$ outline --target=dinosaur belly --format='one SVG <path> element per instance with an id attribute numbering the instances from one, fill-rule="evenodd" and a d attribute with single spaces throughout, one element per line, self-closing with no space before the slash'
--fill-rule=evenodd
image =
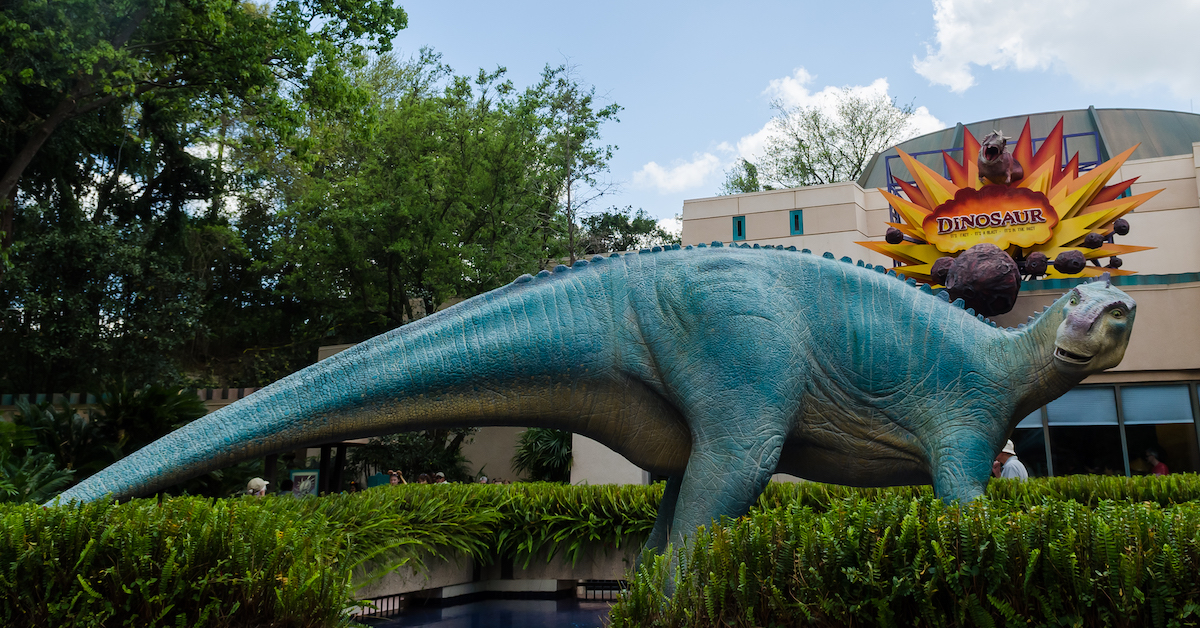
<path id="1" fill-rule="evenodd" d="M 816 481 L 854 486 L 888 486 L 931 483 L 926 456 L 918 438 L 889 412 L 872 405 L 856 401 L 852 395 L 839 395 L 838 403 L 813 395 L 808 395 L 794 428 L 785 443 L 777 471 Z"/>

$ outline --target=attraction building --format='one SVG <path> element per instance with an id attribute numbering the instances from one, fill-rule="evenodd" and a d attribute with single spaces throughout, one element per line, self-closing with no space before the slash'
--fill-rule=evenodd
<path id="1" fill-rule="evenodd" d="M 1013 436 L 1019 456 L 1033 475 L 1100 474 L 1129 475 L 1150 472 L 1144 456 L 1149 448 L 1161 451 L 1171 472 L 1200 472 L 1200 410 L 1197 387 L 1200 382 L 1200 127 L 1200 115 L 1172 111 L 1092 108 L 1015 116 L 963 124 L 909 140 L 876 155 L 858 181 L 689 200 L 683 206 L 682 242 L 794 247 L 887 266 L 922 281 L 937 283 L 932 263 L 945 253 L 934 250 L 935 228 L 948 238 L 964 224 L 928 211 L 977 180 L 974 161 L 981 140 L 996 130 L 1015 139 L 1028 122 L 1028 136 L 1007 146 L 1028 165 L 1024 174 L 1029 187 L 1061 191 L 1055 204 L 1062 225 L 1077 230 L 1033 247 L 1047 253 L 1043 273 L 1032 279 L 1021 260 L 1021 282 L 1011 312 L 991 317 L 1002 326 L 1015 326 L 1087 277 L 1110 271 L 1113 282 L 1139 303 L 1129 351 L 1118 368 L 1088 378 L 1081 386 L 1022 420 Z M 1032 232 L 1030 214 L 1012 213 L 1016 231 Z M 1057 256 L 1072 249 L 1083 268 L 1054 263 Z M 1071 209 L 1057 201 L 1088 193 L 1095 197 Z M 1084 246 L 1082 236 L 1091 230 L 1098 233 Z M 1126 220 L 1112 233 L 1115 218 Z M 1079 192 L 1090 181 L 1096 190 Z"/>

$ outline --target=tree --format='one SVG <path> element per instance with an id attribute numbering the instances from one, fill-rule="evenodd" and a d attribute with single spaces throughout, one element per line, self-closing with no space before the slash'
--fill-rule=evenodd
<path id="1" fill-rule="evenodd" d="M 524 474 L 527 481 L 537 481 L 569 483 L 572 460 L 572 448 L 573 436 L 570 431 L 542 428 L 528 428 L 519 439 L 517 451 L 512 460 L 513 469 Z"/>
<path id="2" fill-rule="evenodd" d="M 429 430 L 403 433 L 373 438 L 364 446 L 351 448 L 348 457 L 348 467 L 358 475 L 366 475 L 369 471 L 382 472 L 389 470 L 400 470 L 408 482 L 413 483 L 421 472 L 431 474 L 442 471 L 450 482 L 470 482 L 474 478 L 461 449 L 467 438 L 478 431 L 474 428 L 460 428 L 448 430 Z"/>
<path id="3" fill-rule="evenodd" d="M 583 87 L 576 78 L 574 66 L 565 64 L 553 68 L 547 65 L 543 71 L 541 82 L 527 91 L 526 98 L 535 104 L 541 117 L 546 154 L 542 163 L 546 194 L 561 204 L 566 228 L 567 251 L 571 265 L 576 261 L 578 217 L 587 206 L 610 191 L 613 187 L 598 177 L 607 170 L 616 146 L 599 144 L 601 126 L 608 121 L 619 121 L 617 115 L 622 108 L 614 102 L 598 109 L 594 87 Z"/>
<path id="4" fill-rule="evenodd" d="M 912 104 L 898 107 L 895 100 L 882 95 L 866 95 L 843 89 L 835 98 L 829 110 L 820 106 L 788 107 L 779 100 L 771 104 L 777 113 L 772 121 L 774 133 L 768 138 L 765 155 L 761 161 L 758 174 L 762 181 L 781 188 L 797 187 L 853 180 L 858 178 L 874 154 L 911 135 Z"/>
<path id="5" fill-rule="evenodd" d="M 361 55 L 367 44 L 386 52 L 395 33 L 406 25 L 406 13 L 386 0 L 358 0 L 334 3 L 317 0 L 284 0 L 269 8 L 248 3 L 208 0 L 179 3 L 119 0 L 58 0 L 51 2 L 0 0 L 0 119 L 0 227 L 4 232 L 4 251 L 14 242 L 12 215 L 21 190 L 18 184 L 47 142 L 73 120 L 79 122 L 67 135 L 95 127 L 95 119 L 110 119 L 132 103 L 155 104 L 159 95 L 174 106 L 181 102 L 173 96 L 184 94 L 197 108 L 230 112 L 249 106 L 261 114 L 260 122 L 283 129 L 294 126 L 295 118 L 287 104 L 288 92 L 300 92 L 337 101 L 344 91 L 341 60 Z M 64 137 L 68 155 L 72 140 Z"/>
<path id="6" fill-rule="evenodd" d="M 231 147 L 257 142 L 303 159 L 310 145 L 298 128 L 307 111 L 357 109 L 366 96 L 346 79 L 348 70 L 362 65 L 366 48 L 385 50 L 405 19 L 403 11 L 382 0 L 354 0 L 336 3 L 296 0 L 275 3 L 268 9 L 248 3 L 207 0 L 185 3 L 72 0 L 51 3 L 0 1 L 0 208 L 6 258 L 12 263 L 0 282 L 0 341 L 8 359 L 0 374 L 2 388 L 30 392 L 95 388 L 104 376 L 124 374 L 136 383 L 183 384 L 180 351 L 204 349 L 215 321 L 213 304 L 256 303 L 273 288 L 273 259 L 254 260 L 221 209 L 227 186 L 257 182 L 229 175 Z M 238 321 L 284 335 L 292 330 L 278 320 Z M 284 344 L 276 334 L 263 343 Z"/>
<path id="7" fill-rule="evenodd" d="M 621 211 L 614 207 L 602 213 L 584 216 L 581 226 L 580 243 L 583 254 L 590 255 L 631 250 L 667 244 L 679 244 L 679 237 L 664 230 L 641 208 L 635 214 L 630 206 Z"/>
<path id="8" fill-rule="evenodd" d="M 743 158 L 739 158 L 737 162 L 726 172 L 726 178 L 717 194 L 726 195 L 757 192 L 774 189 L 769 185 L 764 187 L 759 180 L 758 169 L 755 164 Z"/>
<path id="9" fill-rule="evenodd" d="M 434 311 L 452 297 L 468 297 L 498 287 L 534 266 L 545 254 L 538 234 L 542 216 L 555 214 L 555 204 L 538 194 L 540 182 L 532 178 L 542 157 L 539 120 L 532 105 L 518 95 L 502 69 L 458 77 L 428 50 L 419 59 L 403 64 L 385 57 L 357 78 L 376 89 L 377 100 L 369 123 L 350 128 L 342 121 L 314 121 L 317 133 L 335 137 L 314 151 L 315 164 L 290 192 L 296 198 L 282 213 L 289 230 L 282 243 L 286 259 L 296 271 L 281 279 L 281 286 L 320 306 L 327 325 L 344 342 L 360 341 Z"/>

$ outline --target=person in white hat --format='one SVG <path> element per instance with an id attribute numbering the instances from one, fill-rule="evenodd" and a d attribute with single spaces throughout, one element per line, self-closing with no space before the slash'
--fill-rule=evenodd
<path id="1" fill-rule="evenodd" d="M 248 495 L 262 496 L 266 494 L 268 482 L 259 477 L 255 477 L 250 480 L 247 485 L 246 491 Z"/>
<path id="2" fill-rule="evenodd" d="M 1002 478 L 1016 478 L 1022 481 L 1028 480 L 1028 473 L 1024 465 L 1020 461 L 1016 455 L 1014 444 L 1011 440 L 1007 440 L 1004 447 L 997 457 L 993 464 L 993 475 Z"/>

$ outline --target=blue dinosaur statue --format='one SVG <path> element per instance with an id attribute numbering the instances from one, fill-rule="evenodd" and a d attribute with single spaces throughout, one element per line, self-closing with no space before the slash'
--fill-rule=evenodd
<path id="1" fill-rule="evenodd" d="M 436 427 L 506 425 L 562 428 L 596 439 L 644 469 L 670 477 L 648 547 L 657 550 L 723 515 L 740 516 L 748 510 L 775 471 L 819 481 L 861 486 L 931 483 L 943 499 L 972 499 L 983 492 L 995 456 L 1018 421 L 1090 375 L 1118 364 L 1124 355 L 1136 311 L 1134 301 L 1104 280 L 1077 286 L 1020 329 L 1001 329 L 950 298 L 876 267 L 774 247 L 758 250 L 714 244 L 595 258 L 537 273 L 370 340 L 289 376 L 154 442 L 60 495 L 63 501 L 139 496 L 241 461 L 337 440 Z"/>

